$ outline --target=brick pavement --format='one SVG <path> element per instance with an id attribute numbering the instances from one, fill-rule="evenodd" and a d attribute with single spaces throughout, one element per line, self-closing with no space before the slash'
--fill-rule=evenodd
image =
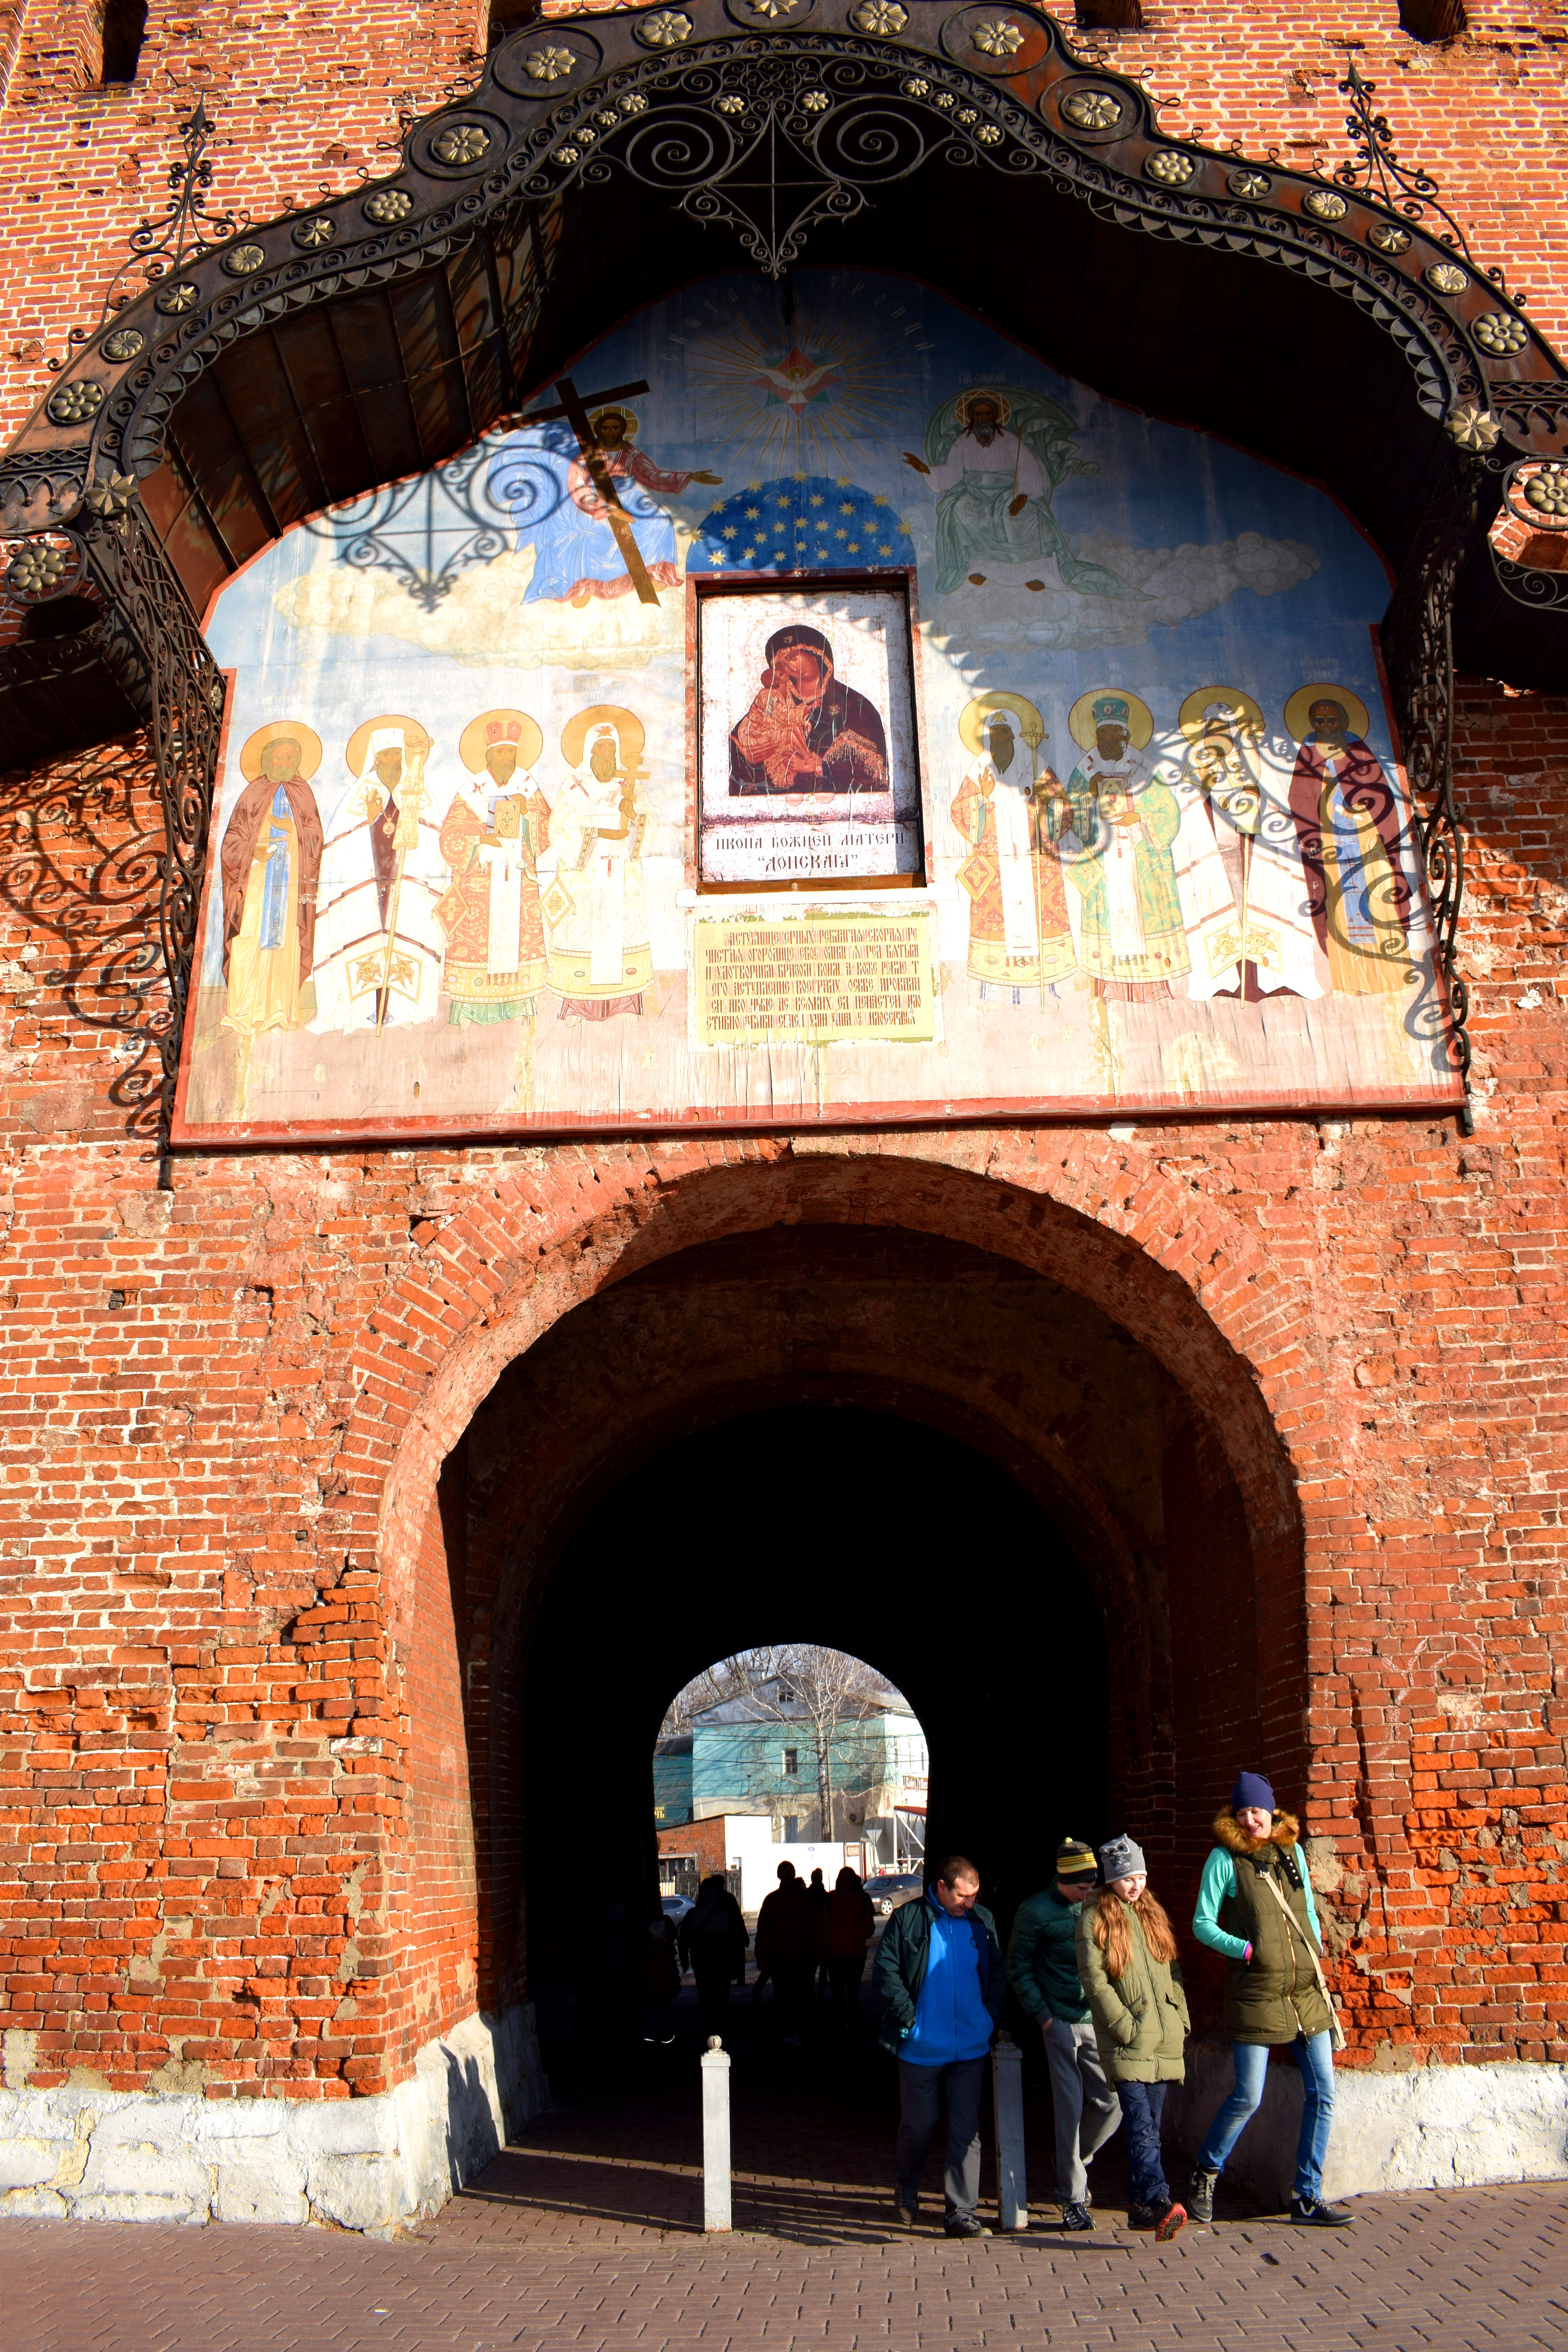
<path id="1" fill-rule="evenodd" d="M 1100 2224 L 1092 2239 L 1063 2240 L 1047 2206 L 1027 2235 L 955 2246 L 931 2230 L 910 2237 L 887 2226 L 892 2084 L 872 2053 L 775 2057 L 742 2028 L 734 2105 L 737 2232 L 727 2241 L 701 2237 L 694 2047 L 637 2068 L 618 2090 L 577 2086 L 429 2226 L 394 2244 L 312 2230 L 0 2222 L 0 2352 L 975 2352 L 991 2346 L 1145 2347 L 1148 2352 L 1520 2352 L 1568 2346 L 1568 2209 L 1561 2183 L 1363 2200 L 1352 2231 L 1315 2236 L 1236 2206 L 1165 2250 L 1129 2230 L 1114 2166 L 1096 2167 Z M 1049 2184 L 1044 2101 L 1031 2101 L 1030 2180 Z"/>

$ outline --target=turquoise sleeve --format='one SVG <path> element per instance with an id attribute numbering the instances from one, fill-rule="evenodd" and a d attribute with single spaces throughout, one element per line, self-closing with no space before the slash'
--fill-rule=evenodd
<path id="1" fill-rule="evenodd" d="M 1205 1865 L 1193 1923 L 1194 1935 L 1201 1943 L 1228 1958 L 1242 1959 L 1247 1948 L 1245 1940 L 1225 1931 L 1218 1924 L 1219 1906 L 1236 1892 L 1234 1863 L 1222 1847 L 1212 1850 Z"/>
<path id="2" fill-rule="evenodd" d="M 1297 1864 L 1300 1874 L 1308 1917 L 1313 1937 L 1321 1953 L 1324 1948 L 1321 1929 L 1317 1912 L 1306 1857 L 1299 1843 L 1294 1849 Z"/>

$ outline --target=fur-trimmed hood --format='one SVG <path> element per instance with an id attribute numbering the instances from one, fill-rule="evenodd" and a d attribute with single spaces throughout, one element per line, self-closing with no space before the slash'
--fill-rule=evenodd
<path id="1" fill-rule="evenodd" d="M 1277 1809 L 1273 1814 L 1271 1829 L 1267 1838 L 1251 1838 L 1243 1831 L 1233 1811 L 1227 1806 L 1215 1816 L 1213 1828 L 1216 1843 L 1233 1854 L 1248 1857 L 1257 1853 L 1271 1843 L 1285 1850 L 1293 1846 L 1300 1841 L 1300 1826 L 1296 1816 Z"/>

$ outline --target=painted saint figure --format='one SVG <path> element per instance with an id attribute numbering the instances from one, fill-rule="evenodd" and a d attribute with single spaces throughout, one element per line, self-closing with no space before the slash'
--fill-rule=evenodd
<path id="1" fill-rule="evenodd" d="M 320 1033 L 430 1021 L 437 1014 L 445 940 L 435 908 L 447 878 L 424 774 L 432 740 L 419 722 L 400 714 L 385 714 L 361 724 L 350 738 L 346 756 L 352 780 L 328 818 L 320 883 L 316 1016 L 309 1025 Z"/>
<path id="2" fill-rule="evenodd" d="M 487 711 L 467 725 L 458 750 L 469 781 L 456 792 L 440 827 L 439 846 L 453 880 L 435 909 L 447 939 L 445 982 L 450 1024 L 494 1023 L 534 1015 L 546 976 L 546 950 L 536 865 L 550 838 L 550 810 L 532 775 L 542 746 L 542 730 L 529 714 L 510 709 Z"/>
<path id="3" fill-rule="evenodd" d="M 905 451 L 902 461 L 929 480 L 936 493 L 937 593 L 952 593 L 967 578 L 976 587 L 986 583 L 980 564 L 1016 566 L 1054 562 L 1063 585 L 1086 594 L 1124 598 L 1134 592 L 1110 568 L 1077 555 L 1053 512 L 1052 499 L 1057 485 L 1070 473 L 1095 470 L 1071 455 L 1079 427 L 1064 407 L 1040 394 L 1012 384 L 962 392 L 937 412 L 927 427 L 924 457 Z"/>
<path id="4" fill-rule="evenodd" d="M 1058 846 L 1066 821 L 1067 801 L 1058 777 L 1037 759 L 1046 733 L 1037 708 L 1021 697 L 996 690 L 970 702 L 960 718 L 960 735 L 973 760 L 951 807 L 952 819 L 970 851 L 956 876 L 970 898 L 968 972 L 980 982 L 983 1000 L 994 986 L 1011 987 L 1013 1003 L 1021 1003 L 1024 990 L 1042 992 L 1073 971 L 1076 961 Z"/>
<path id="5" fill-rule="evenodd" d="M 1183 782 L 1205 808 L 1235 905 L 1235 919 L 1211 929 L 1204 943 L 1207 992 L 1257 1002 L 1272 993 L 1320 997 L 1319 959 L 1293 824 L 1281 798 L 1270 790 L 1262 712 L 1254 698 L 1232 687 L 1205 686 L 1186 696 L 1178 720 L 1188 743 Z M 1190 992 L 1205 993 L 1195 970 Z"/>
<path id="6" fill-rule="evenodd" d="M 1340 686 L 1310 685 L 1296 690 L 1285 706 L 1285 726 L 1300 744 L 1289 794 L 1316 935 L 1327 957 L 1331 988 L 1351 994 L 1389 993 L 1404 989 L 1410 976 L 1411 890 L 1402 863 L 1402 823 L 1397 795 L 1365 738 L 1369 714 L 1359 698 Z"/>
<path id="7" fill-rule="evenodd" d="M 532 540 L 535 568 L 523 602 L 563 598 L 581 609 L 595 599 L 615 598 L 632 593 L 633 583 L 606 518 L 608 509 L 584 458 L 547 443 L 543 449 L 527 445 L 507 453 L 489 476 L 489 495 L 513 509 L 521 544 Z M 690 483 L 717 484 L 722 478 L 710 472 L 660 468 L 633 446 L 639 422 L 631 409 L 609 405 L 589 418 L 603 460 L 655 587 L 675 587 L 679 581 L 674 525 L 655 497 L 678 497 Z M 541 473 L 557 478 L 563 471 L 564 484 L 553 479 L 548 503 L 542 503 Z"/>
<path id="8" fill-rule="evenodd" d="M 550 925 L 549 984 L 561 997 L 561 1017 L 595 1021 L 643 1013 L 643 992 L 652 983 L 652 958 L 641 855 L 648 818 L 637 794 L 646 730 L 633 713 L 618 706 L 598 705 L 574 714 L 563 731 L 560 747 L 573 777 L 553 804 L 549 857 L 555 873 L 542 902 Z"/>
<path id="9" fill-rule="evenodd" d="M 890 789 L 883 719 L 867 697 L 836 678 L 833 647 L 826 635 L 805 624 L 790 624 L 767 638 L 758 694 L 730 732 L 730 794 L 886 793 Z"/>
<path id="10" fill-rule="evenodd" d="M 324 840 L 321 817 L 309 781 L 321 761 L 321 744 L 314 730 L 296 721 L 278 719 L 252 733 L 240 752 L 240 768 L 247 780 L 225 827 L 220 856 L 226 1006 L 222 1024 L 247 1042 L 268 1030 L 297 1030 L 302 1023 L 301 992 L 314 967 L 317 889 Z"/>
<path id="11" fill-rule="evenodd" d="M 1175 794 L 1140 754 L 1153 730 L 1149 709 L 1135 697 L 1114 688 L 1081 697 L 1069 716 L 1069 729 L 1084 751 L 1068 782 L 1069 826 L 1062 840 L 1067 877 L 1081 897 L 1078 956 L 1098 995 L 1131 1000 L 1172 995 L 1191 967 L 1173 849 L 1182 827 L 1182 810 Z"/>

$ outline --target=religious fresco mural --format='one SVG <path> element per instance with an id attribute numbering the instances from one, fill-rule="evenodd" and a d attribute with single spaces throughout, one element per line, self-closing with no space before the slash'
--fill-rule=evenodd
<path id="1" fill-rule="evenodd" d="M 751 274 L 721 275 L 626 322 L 583 356 L 534 416 L 425 475 L 316 517 L 268 549 L 217 595 L 206 635 L 232 683 L 175 1134 L 184 1141 L 325 1134 L 524 1133 L 1173 1108 L 1395 1108 L 1458 1099 L 1418 855 L 1375 646 L 1389 584 L 1378 557 L 1326 494 L 1220 443 L 1108 404 L 917 283 L 818 269 L 781 289 Z"/>

